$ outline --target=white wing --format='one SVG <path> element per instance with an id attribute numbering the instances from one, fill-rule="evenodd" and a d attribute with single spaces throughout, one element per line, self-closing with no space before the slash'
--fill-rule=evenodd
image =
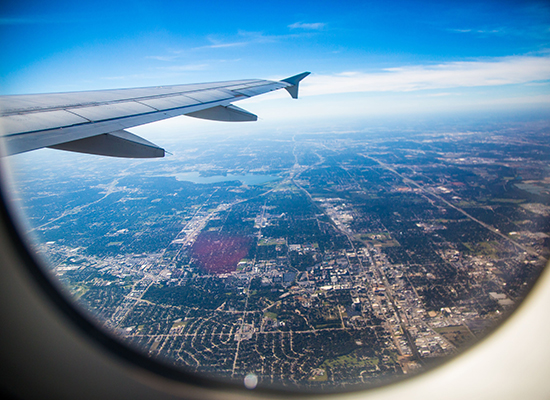
<path id="1" fill-rule="evenodd" d="M 110 156 L 140 158 L 163 157 L 166 151 L 150 142 L 123 129 L 186 114 L 193 117 L 223 121 L 255 121 L 258 117 L 230 103 L 283 88 L 287 90 L 294 99 L 298 97 L 298 83 L 310 73 L 306 72 L 280 81 L 256 80 L 247 80 L 127 89 L 46 94 L 0 96 L 0 127 L 7 149 L 6 154 L 10 155 L 46 147 L 72 151 Z"/>

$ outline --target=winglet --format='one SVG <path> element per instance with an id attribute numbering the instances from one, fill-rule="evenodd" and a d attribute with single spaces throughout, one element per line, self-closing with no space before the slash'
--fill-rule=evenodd
<path id="1" fill-rule="evenodd" d="M 285 82 L 290 84 L 292 85 L 284 88 L 290 93 L 290 94 L 292 98 L 297 99 L 298 97 L 298 92 L 299 82 L 310 74 L 310 72 L 306 72 L 281 80 L 281 82 Z"/>

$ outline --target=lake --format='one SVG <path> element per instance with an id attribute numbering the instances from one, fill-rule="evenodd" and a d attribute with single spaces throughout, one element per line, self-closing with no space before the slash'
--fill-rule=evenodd
<path id="1" fill-rule="evenodd" d="M 268 175 L 247 174 L 241 175 L 236 174 L 218 175 L 210 176 L 206 177 L 200 176 L 199 172 L 187 172 L 183 173 L 177 173 L 173 175 L 179 181 L 188 181 L 200 184 L 208 184 L 229 181 L 240 181 L 244 184 L 249 185 L 261 185 L 268 182 L 280 179 L 280 176 Z"/>

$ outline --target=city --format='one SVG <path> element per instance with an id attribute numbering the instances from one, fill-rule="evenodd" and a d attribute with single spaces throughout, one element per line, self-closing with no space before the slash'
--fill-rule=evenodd
<path id="1" fill-rule="evenodd" d="M 89 167 L 99 159 L 84 160 L 77 169 L 61 171 L 41 167 L 18 175 L 20 196 L 40 252 L 49 260 L 49 268 L 85 310 L 98 318 L 100 324 L 143 353 L 186 370 L 207 374 L 216 379 L 242 380 L 249 373 L 257 376 L 259 385 L 314 390 L 331 390 L 377 385 L 430 368 L 487 335 L 522 300 L 542 270 L 549 255 L 550 177 L 548 171 L 548 132 L 527 123 L 519 129 L 485 129 L 463 132 L 352 132 L 336 134 L 294 134 L 187 144 L 166 163 L 131 162 L 117 169 L 107 162 Z"/>

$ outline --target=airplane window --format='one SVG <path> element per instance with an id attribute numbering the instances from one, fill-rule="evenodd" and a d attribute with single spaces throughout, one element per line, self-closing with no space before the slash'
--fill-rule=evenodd
<path id="1" fill-rule="evenodd" d="M 550 128 L 548 116 L 549 56 L 540 46 L 548 37 L 548 8 L 538 2 L 501 9 L 495 17 L 509 28 L 481 23 L 481 17 L 450 17 L 457 8 L 430 10 L 442 20 L 403 22 L 420 31 L 409 37 L 377 39 L 350 11 L 306 17 L 297 14 L 284 24 L 285 35 L 269 24 L 263 33 L 239 32 L 236 37 L 206 34 L 202 47 L 192 40 L 181 45 L 202 61 L 215 54 L 262 57 L 250 49 L 288 45 L 293 54 L 314 45 L 345 61 L 345 65 L 318 60 L 319 54 L 305 54 L 298 66 L 315 72 L 303 81 L 298 101 L 271 93 L 238 103 L 266 119 L 246 125 L 178 118 L 130 129 L 170 151 L 164 158 L 145 159 L 108 157 L 43 148 L 6 157 L 14 181 L 7 189 L 26 218 L 21 229 L 54 285 L 97 327 L 145 357 L 181 371 L 245 387 L 317 392 L 346 391 L 375 387 L 426 371 L 482 340 L 514 311 L 542 272 L 550 255 Z M 217 67 L 183 64 L 191 56 L 167 46 L 148 56 L 130 48 L 140 41 L 126 38 L 89 51 L 101 57 L 124 42 L 124 60 L 140 56 L 155 73 L 153 78 L 135 76 L 127 86 L 122 78 L 110 78 L 122 87 L 151 86 L 180 79 L 179 83 L 220 81 Z M 349 43 L 349 49 L 340 48 L 338 40 L 349 40 L 347 28 L 373 37 L 373 54 L 365 55 L 367 44 Z M 269 66 L 263 61 L 243 76 L 228 66 L 234 79 L 275 75 L 284 65 Z M 5 94 L 37 92 L 15 74 Z M 48 60 L 54 65 L 81 57 L 81 49 L 71 49 Z M 361 8 L 361 15 L 389 20 L 386 7 Z M 73 89 L 68 79 L 39 87 L 82 91 L 89 78 Z M 15 16 L 6 31 L 6 38 L 24 28 Z M 475 5 L 479 16 L 495 11 L 495 3 Z M 144 39 L 152 45 L 171 41 L 154 32 Z M 30 72 L 52 76 L 48 65 L 35 65 Z M 105 72 L 82 71 L 93 78 L 94 89 Z M 434 31 L 446 37 L 446 43 L 427 41 Z M 404 7 L 397 17 L 417 13 Z M 514 34 L 512 50 L 503 42 Z M 464 12 L 475 6 L 466 4 L 458 8 Z M 240 60 L 215 61 L 243 65 Z M 516 33 L 529 24 L 530 33 Z M 11 119 L 1 126 L 8 131 Z M 478 43 L 466 50 L 465 43 Z"/>

